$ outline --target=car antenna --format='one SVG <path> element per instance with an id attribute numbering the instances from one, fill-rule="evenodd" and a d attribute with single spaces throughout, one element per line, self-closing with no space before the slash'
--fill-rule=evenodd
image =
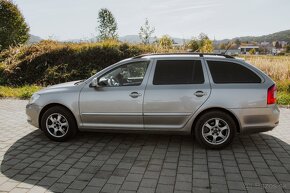
<path id="1" fill-rule="evenodd" d="M 199 50 L 200 48 L 197 49 L 193 52 L 195 53 L 199 52 Z"/>
<path id="2" fill-rule="evenodd" d="M 227 48 L 223 54 L 225 55 L 229 49 L 232 45 L 232 42 L 228 42 L 230 43 Z"/>

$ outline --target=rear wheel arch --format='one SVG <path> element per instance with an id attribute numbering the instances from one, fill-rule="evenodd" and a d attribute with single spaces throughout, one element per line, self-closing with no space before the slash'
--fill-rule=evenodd
<path id="1" fill-rule="evenodd" d="M 212 111 L 220 111 L 226 113 L 231 116 L 235 123 L 237 128 L 237 133 L 240 133 L 240 123 L 235 114 L 232 112 L 224 108 L 218 107 L 211 107 L 213 108 L 204 109 L 203 111 L 199 112 L 199 113 L 195 118 L 192 125 L 191 132 L 193 134 L 194 134 L 194 130 L 197 122 L 200 117 L 205 114 Z"/>

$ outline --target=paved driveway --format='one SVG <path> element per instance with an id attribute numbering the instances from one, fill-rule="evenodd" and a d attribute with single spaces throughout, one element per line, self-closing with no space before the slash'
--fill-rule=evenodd
<path id="1" fill-rule="evenodd" d="M 55 192 L 140 192 L 144 193 L 157 192 L 223 192 L 290 192 L 290 110 L 281 109 L 280 125 L 273 131 L 257 135 L 236 137 L 233 145 L 221 151 L 212 151 L 201 148 L 194 142 L 190 136 L 125 134 L 89 133 L 82 133 L 72 141 L 64 143 L 58 143 L 50 141 L 38 130 L 27 124 L 24 109 L 27 101 L 15 100 L 0 100 L 0 160 L 1 164 L 0 183 L 0 192 L 35 192 L 39 193 L 48 191 Z"/>

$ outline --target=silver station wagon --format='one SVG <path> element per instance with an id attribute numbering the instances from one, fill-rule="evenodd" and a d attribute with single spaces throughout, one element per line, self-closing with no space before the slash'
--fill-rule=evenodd
<path id="1" fill-rule="evenodd" d="M 199 143 L 208 148 L 222 148 L 231 143 L 236 133 L 251 133 L 272 130 L 279 123 L 279 110 L 276 104 L 276 85 L 268 76 L 258 69 L 242 60 L 227 55 L 192 53 L 177 53 L 175 54 L 154 54 L 142 55 L 123 60 L 106 68 L 86 80 L 64 83 L 48 87 L 33 94 L 26 108 L 29 123 L 39 128 L 51 139 L 57 141 L 64 141 L 75 136 L 77 132 L 86 130 L 95 131 L 104 131 L 131 132 L 135 131 L 163 133 L 192 134 Z"/>

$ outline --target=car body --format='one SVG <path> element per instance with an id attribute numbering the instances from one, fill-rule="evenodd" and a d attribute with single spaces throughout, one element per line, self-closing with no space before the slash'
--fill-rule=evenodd
<path id="1" fill-rule="evenodd" d="M 206 114 L 214 111 L 213 117 L 218 117 L 222 113 L 226 114 L 234 126 L 234 133 L 251 133 L 272 130 L 279 123 L 279 110 L 275 102 L 275 84 L 268 76 L 258 69 L 242 60 L 225 55 L 197 54 L 183 53 L 185 54 L 155 54 L 143 55 L 123 60 L 110 66 L 84 81 L 76 81 L 50 86 L 34 94 L 26 108 L 29 123 L 44 130 L 45 123 L 41 124 L 44 113 L 54 106 L 59 106 L 72 115 L 77 130 L 104 131 L 141 131 L 186 134 L 193 134 L 199 119 Z M 45 125 L 57 128 L 57 118 L 50 117 L 51 121 L 47 120 Z M 211 145 L 207 147 L 223 147 L 223 144 Z M 246 72 L 253 82 L 245 80 Z M 226 77 L 233 80 L 233 82 L 226 82 Z M 217 127 L 209 126 L 214 130 L 221 130 Z M 50 137 L 62 141 L 62 137 L 58 137 Z M 240 71 L 235 74 L 235 70 Z M 228 67 L 223 69 L 222 66 Z"/>

